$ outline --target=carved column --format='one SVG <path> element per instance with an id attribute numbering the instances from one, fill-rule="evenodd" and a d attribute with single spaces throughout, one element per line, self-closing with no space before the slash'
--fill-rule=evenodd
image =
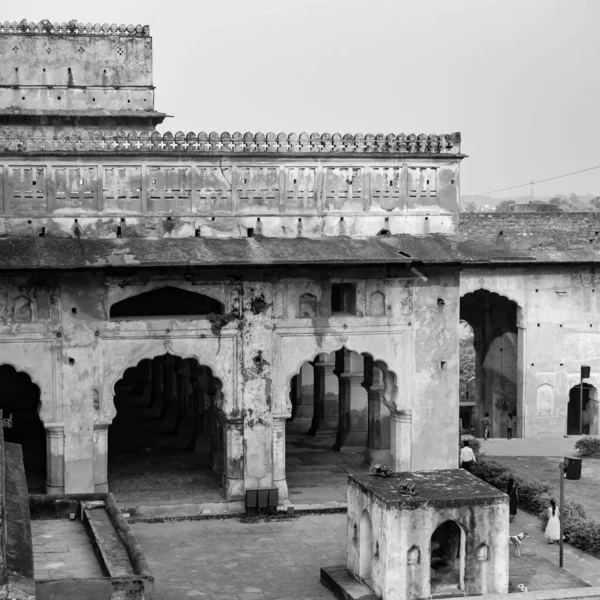
<path id="1" fill-rule="evenodd" d="M 222 415 L 217 413 L 212 421 L 211 448 L 210 456 L 211 458 L 213 472 L 220 473 L 224 471 L 224 427 Z"/>
<path id="2" fill-rule="evenodd" d="M 400 411 L 390 411 L 391 447 L 391 468 L 396 471 L 410 471 L 412 466 L 412 410 L 408 409 Z"/>
<path id="3" fill-rule="evenodd" d="M 64 426 L 61 424 L 45 424 L 46 440 L 46 493 L 55 495 L 60 494 L 64 494 L 65 490 L 64 475 L 64 447 L 65 443 L 64 434 Z"/>
<path id="4" fill-rule="evenodd" d="M 225 498 L 230 501 L 244 498 L 244 450 L 243 427 L 243 418 L 225 420 L 223 424 L 225 441 L 224 442 L 225 457 L 222 481 Z"/>
<path id="5" fill-rule="evenodd" d="M 338 402 L 339 404 L 339 384 L 336 376 L 334 373 L 335 363 L 330 354 L 326 359 L 321 356 L 317 357 L 314 363 L 314 410 L 311 427 L 309 431 L 311 435 L 323 434 L 325 435 L 336 433 L 338 429 L 339 419 Z"/>
<path id="6" fill-rule="evenodd" d="M 372 366 L 372 359 L 367 360 L 365 357 L 365 378 L 363 385 L 367 391 L 368 401 L 368 446 L 365 454 L 366 462 L 371 463 L 385 463 L 389 462 L 390 456 L 390 419 L 389 410 L 384 406 L 383 401 L 384 382 L 380 369 Z"/>
<path id="7" fill-rule="evenodd" d="M 108 448 L 108 428 L 111 423 L 99 421 L 94 424 L 93 434 L 94 452 L 94 492 L 99 493 L 108 492 L 108 479 L 107 470 Z"/>
<path id="8" fill-rule="evenodd" d="M 312 420 L 314 409 L 314 380 L 315 378 L 313 366 L 307 362 L 302 365 L 299 373 L 296 377 L 296 409 L 294 419 L 295 422 L 308 422 Z"/>
<path id="9" fill-rule="evenodd" d="M 368 439 L 368 423 L 367 419 L 368 405 L 367 394 L 362 385 L 364 377 L 363 357 L 350 351 L 344 349 L 340 351 L 338 361 L 344 367 L 338 368 L 339 386 L 339 432 L 336 444 L 336 449 L 349 448 L 366 448 Z"/>
<path id="10" fill-rule="evenodd" d="M 288 499 L 288 489 L 286 477 L 286 442 L 285 433 L 286 415 L 273 415 L 272 420 L 272 444 L 273 476 L 273 484 L 278 490 L 278 500 L 280 504 Z"/>

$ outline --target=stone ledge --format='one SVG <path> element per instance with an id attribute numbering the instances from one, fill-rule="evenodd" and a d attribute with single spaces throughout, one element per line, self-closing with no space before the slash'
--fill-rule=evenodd
<path id="1" fill-rule="evenodd" d="M 322 568 L 320 579 L 321 584 L 334 594 L 338 600 L 378 600 L 377 598 L 368 587 L 362 584 L 349 574 L 345 566 L 338 566 L 336 567 L 330 567 Z"/>

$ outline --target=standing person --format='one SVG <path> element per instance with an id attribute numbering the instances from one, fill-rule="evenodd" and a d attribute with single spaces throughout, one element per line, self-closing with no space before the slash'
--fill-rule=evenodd
<path id="1" fill-rule="evenodd" d="M 553 544 L 559 540 L 560 540 L 560 512 L 556 506 L 556 500 L 550 500 L 550 505 L 548 508 L 548 524 L 544 533 L 549 544 Z"/>
<path id="2" fill-rule="evenodd" d="M 484 428 L 484 440 L 488 440 L 491 427 L 491 421 L 489 418 L 489 413 L 485 413 L 485 414 L 484 418 L 480 421 Z"/>
<path id="3" fill-rule="evenodd" d="M 509 411 L 506 416 L 507 439 L 508 440 L 512 439 L 513 425 L 513 414 Z"/>
<path id="4" fill-rule="evenodd" d="M 547 510 L 549 519 L 545 531 L 545 536 L 549 544 L 552 544 L 560 540 L 560 512 L 556 506 L 556 502 L 553 498 L 550 502 L 551 506 Z"/>
<path id="5" fill-rule="evenodd" d="M 473 451 L 470 447 L 469 441 L 465 440 L 463 443 L 463 447 L 460 451 L 460 466 L 465 469 L 471 472 L 472 468 L 476 461 L 476 459 Z"/>
<path id="6" fill-rule="evenodd" d="M 509 497 L 509 521 L 512 522 L 517 513 L 517 509 L 519 500 L 518 491 L 518 487 L 513 478 L 509 478 L 507 485 L 506 493 Z"/>

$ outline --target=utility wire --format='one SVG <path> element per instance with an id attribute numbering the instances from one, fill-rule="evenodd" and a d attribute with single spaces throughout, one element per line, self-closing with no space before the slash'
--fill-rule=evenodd
<path id="1" fill-rule="evenodd" d="M 480 193 L 473 195 L 465 196 L 469 199 L 481 196 L 489 195 L 501 192 L 515 189 L 549 181 L 558 179 L 593 170 L 600 168 L 600 165 L 596 166 L 573 172 L 537 181 L 531 181 L 527 183 L 497 190 L 486 192 Z"/>

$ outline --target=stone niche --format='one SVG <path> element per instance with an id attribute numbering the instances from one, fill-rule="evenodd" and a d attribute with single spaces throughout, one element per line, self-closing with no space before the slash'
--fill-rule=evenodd
<path id="1" fill-rule="evenodd" d="M 348 497 L 347 568 L 349 573 L 372 590 L 375 595 L 383 600 L 508 593 L 509 521 L 508 496 L 462 469 L 400 473 L 392 477 L 366 476 L 349 476 Z M 416 495 L 406 495 L 402 490 L 407 481 L 415 485 Z"/>

